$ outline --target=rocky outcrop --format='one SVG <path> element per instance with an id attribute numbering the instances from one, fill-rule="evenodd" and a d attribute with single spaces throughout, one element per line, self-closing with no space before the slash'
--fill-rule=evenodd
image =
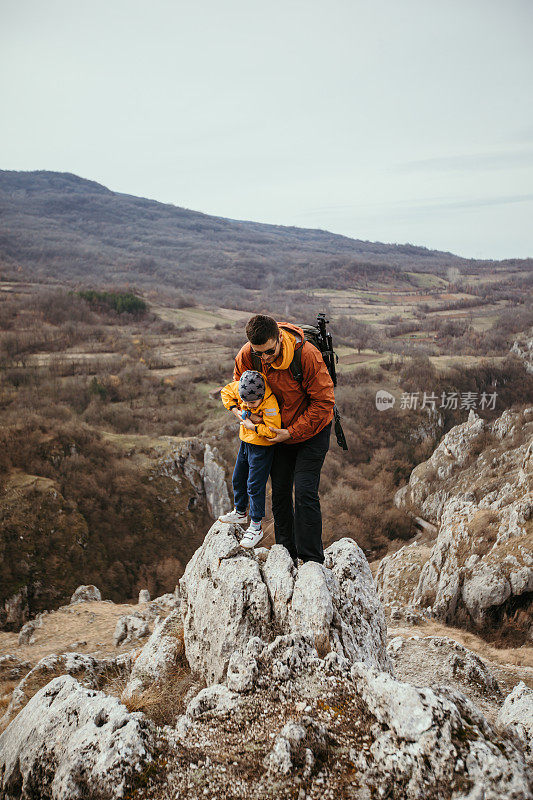
<path id="1" fill-rule="evenodd" d="M 13 630 L 17 630 L 27 621 L 29 616 L 28 593 L 27 586 L 23 586 L 20 590 L 4 600 L 0 609 L 0 629 Z"/>
<path id="2" fill-rule="evenodd" d="M 431 547 L 414 542 L 404 546 L 394 553 L 386 556 L 382 559 L 375 577 L 379 599 L 385 606 L 405 606 L 411 602 L 414 591 L 417 587 L 421 571 L 431 554 Z"/>
<path id="3" fill-rule="evenodd" d="M 444 683 L 465 693 L 483 706 L 485 699 L 490 699 L 495 704 L 501 703 L 502 695 L 499 685 L 490 668 L 473 652 L 450 637 L 415 635 L 406 638 L 399 636 L 394 637 L 387 647 L 394 664 L 395 674 L 401 679 L 420 687 L 434 687 Z"/>
<path id="4" fill-rule="evenodd" d="M 234 797 L 331 797 L 340 796 L 356 800 L 387 797 L 393 800 L 462 800 L 479 796 L 491 800 L 506 798 L 531 800 L 533 789 L 523 752 L 512 739 L 497 732 L 462 692 L 447 686 L 421 689 L 362 663 L 352 662 L 332 650 L 322 659 L 308 636 L 298 634 L 279 636 L 269 643 L 254 638 L 231 656 L 226 683 L 213 684 L 192 699 L 176 727 L 179 740 L 202 751 L 205 758 L 192 769 L 173 774 L 173 790 L 184 793 L 197 769 L 208 796 L 220 796 L 229 785 Z M 251 781 L 247 781 L 238 758 L 244 752 Z M 223 750 L 226 760 L 222 777 L 216 761 Z M 264 772 L 256 777 L 260 764 Z"/>
<path id="5" fill-rule="evenodd" d="M 512 730 L 520 739 L 529 759 L 533 767 L 533 689 L 525 685 L 524 681 L 520 681 L 506 698 L 502 706 L 498 715 L 498 723 L 502 726 Z"/>
<path id="6" fill-rule="evenodd" d="M 227 488 L 225 477 L 225 469 L 218 459 L 220 458 L 217 450 L 206 443 L 204 453 L 203 482 L 209 511 L 212 517 L 216 519 L 221 515 L 228 512 L 232 507 Z"/>
<path id="7" fill-rule="evenodd" d="M 516 338 L 512 346 L 510 352 L 519 356 L 524 362 L 527 373 L 533 373 L 533 328 Z"/>
<path id="8" fill-rule="evenodd" d="M 366 559 L 353 540 L 345 538 L 326 549 L 324 565 L 306 563 L 297 569 L 282 546 L 249 552 L 240 548 L 238 527 L 215 523 L 191 560 L 181 582 L 182 600 L 169 594 L 170 614 L 155 620 L 154 631 L 140 653 L 123 654 L 124 668 L 118 679 L 127 682 L 122 698 L 131 707 L 150 708 L 151 700 L 182 703 L 176 724 L 157 728 L 140 713 L 129 713 L 119 700 L 97 690 L 110 687 L 104 661 L 69 653 L 41 663 L 22 680 L 13 698 L 25 696 L 18 714 L 0 737 L 0 797 L 51 800 L 122 797 L 197 798 L 323 798 L 414 800 L 533 799 L 531 772 L 527 764 L 529 735 L 526 687 L 519 687 L 497 729 L 463 693 L 501 703 L 498 686 L 488 667 L 471 652 L 446 637 L 393 639 L 387 654 L 384 616 Z M 185 656 L 199 679 L 195 684 L 188 673 L 179 692 L 173 692 L 184 676 Z M 161 597 L 140 611 L 148 614 L 153 603 L 164 605 Z M 391 676 L 393 660 L 402 680 Z M 56 670 L 75 674 L 55 677 Z M 136 793 L 136 783 L 142 780 L 143 790 Z"/>
<path id="9" fill-rule="evenodd" d="M 362 799 L 377 796 L 401 797 L 409 800 L 423 797 L 482 797 L 486 800 L 500 800 L 504 797 L 530 798 L 532 789 L 523 755 L 507 740 L 501 739 L 475 707 L 463 694 L 446 686 L 435 689 L 421 689 L 395 680 L 389 675 L 355 664 L 351 672 L 357 692 L 376 721 L 372 735 L 373 743 L 358 756 L 357 762 L 362 771 Z"/>
<path id="10" fill-rule="evenodd" d="M 70 600 L 70 604 L 83 602 L 102 601 L 101 591 L 94 585 L 81 585 L 74 592 Z"/>
<path id="11" fill-rule="evenodd" d="M 210 515 L 215 518 L 228 511 L 231 507 L 225 476 L 224 466 L 220 462 L 220 457 L 216 449 L 198 439 L 194 438 L 183 442 L 161 459 L 159 467 L 161 473 L 173 479 L 179 479 L 181 472 L 196 491 L 199 497 L 204 495 Z"/>
<path id="12" fill-rule="evenodd" d="M 309 561 L 296 570 L 286 550 L 280 545 L 273 545 L 265 561 L 239 547 L 240 530 L 234 526 L 216 522 L 208 533 L 203 544 L 190 561 L 180 582 L 186 654 L 192 670 L 210 683 L 219 682 L 225 677 L 232 652 L 243 648 L 254 636 L 269 642 L 281 633 L 306 635 L 312 640 L 319 653 L 324 655 L 332 650 L 352 661 L 360 660 L 387 670 L 390 666 L 386 651 L 386 631 L 384 618 L 366 558 L 353 539 L 344 539 L 331 545 L 325 553 L 325 565 Z"/>
<path id="13" fill-rule="evenodd" d="M 157 738 L 155 728 L 144 715 L 137 713 L 130 714 L 116 698 L 85 688 L 72 677 L 64 675 L 53 680 L 36 693 L 0 738 L 0 797 L 28 799 L 38 797 L 42 800 L 74 800 L 89 797 L 93 800 L 108 800 L 112 798 L 123 798 L 129 790 L 133 789 L 143 769 L 153 758 Z"/>
<path id="14" fill-rule="evenodd" d="M 5 727 L 24 707 L 36 692 L 55 677 L 67 674 L 73 676 L 86 687 L 94 689 L 100 688 L 110 676 L 121 677 L 128 673 L 131 668 L 131 653 L 122 654 L 113 659 L 99 659 L 89 655 L 72 652 L 59 655 L 52 654 L 41 659 L 34 667 L 27 671 L 13 691 L 10 702 L 3 716 L 0 720 L 0 726 Z"/>
<path id="15" fill-rule="evenodd" d="M 164 619 L 156 621 L 153 632 L 148 641 L 135 661 L 128 681 L 122 695 L 123 700 L 129 699 L 135 694 L 139 694 L 150 685 L 160 683 L 171 678 L 178 658 L 183 649 L 183 629 L 179 608 Z"/>
<path id="16" fill-rule="evenodd" d="M 488 426 L 471 411 L 468 421 L 449 432 L 428 461 L 415 468 L 408 484 L 396 496 L 397 505 L 418 509 L 421 514 L 438 524 L 438 534 L 430 555 L 420 572 L 418 584 L 408 601 L 424 608 L 429 606 L 437 616 L 445 622 L 473 627 L 481 631 L 499 631 L 514 636 L 513 643 L 526 640 L 533 618 L 533 470 L 533 407 L 521 411 L 507 411 Z M 380 589 L 383 597 L 394 592 L 393 561 L 391 557 L 380 571 Z M 400 562 L 405 563 L 408 551 L 404 548 L 393 557 Z"/>
<path id="17" fill-rule="evenodd" d="M 149 635 L 150 631 L 148 622 L 142 616 L 133 614 L 123 616 L 118 619 L 115 628 L 113 639 L 115 646 L 119 647 L 120 645 L 139 640 Z"/>

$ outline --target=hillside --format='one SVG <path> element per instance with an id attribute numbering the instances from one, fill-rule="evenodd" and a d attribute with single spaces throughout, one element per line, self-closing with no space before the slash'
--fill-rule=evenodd
<path id="1" fill-rule="evenodd" d="M 27 279 L 84 284 L 105 283 L 132 284 L 144 287 L 167 286 L 215 297 L 220 304 L 235 302 L 236 292 L 246 298 L 246 291 L 273 288 L 340 288 L 384 285 L 419 286 L 408 270 L 445 274 L 451 266 L 482 274 L 505 268 L 519 274 L 532 268 L 532 260 L 511 262 L 477 262 L 411 245 L 392 245 L 356 240 L 322 231 L 230 220 L 112 191 L 94 182 L 66 173 L 0 171 L 0 271 L 4 277 L 22 276 Z"/>
<path id="2" fill-rule="evenodd" d="M 174 593 L 153 600 L 143 591 L 138 604 L 117 606 L 96 602 L 97 587 L 79 586 L 70 604 L 51 614 L 43 614 L 29 640 L 0 635 L 0 645 L 10 649 L 0 661 L 0 794 L 16 800 L 39 796 L 41 800 L 129 798 L 133 800 L 200 800 L 212 798 L 263 800 L 370 800 L 387 797 L 392 800 L 532 799 L 531 654 L 508 650 L 505 661 L 471 634 L 465 647 L 457 631 L 428 625 L 388 629 L 368 563 L 353 538 L 344 538 L 327 548 L 324 566 L 310 561 L 296 567 L 283 545 L 243 552 L 239 542 L 243 532 L 233 525 L 214 523 L 192 557 Z M 142 626 L 143 632 L 126 643 L 118 633 Z M 57 650 L 41 656 L 53 641 Z"/>

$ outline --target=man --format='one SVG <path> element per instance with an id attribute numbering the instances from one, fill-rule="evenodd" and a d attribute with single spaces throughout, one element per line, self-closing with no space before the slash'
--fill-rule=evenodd
<path id="1" fill-rule="evenodd" d="M 250 369 L 261 370 L 280 406 L 282 425 L 273 441 L 274 456 L 271 470 L 272 502 L 276 543 L 284 545 L 294 560 L 324 562 L 322 538 L 322 519 L 318 493 L 321 469 L 328 449 L 335 400 L 333 383 L 321 354 L 311 343 L 305 342 L 302 329 L 288 323 L 278 323 L 270 316 L 256 315 L 249 320 L 246 326 L 248 342 L 242 347 L 235 360 L 234 380 L 238 380 L 243 372 Z M 296 358 L 297 363 L 301 360 L 301 382 L 294 377 L 290 369 L 291 362 Z M 294 485 L 294 508 L 292 497 Z"/>

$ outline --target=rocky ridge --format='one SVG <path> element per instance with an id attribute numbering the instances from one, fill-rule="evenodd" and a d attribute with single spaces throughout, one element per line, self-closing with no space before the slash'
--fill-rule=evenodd
<path id="1" fill-rule="evenodd" d="M 398 506 L 421 516 L 438 526 L 437 538 L 421 552 L 415 543 L 382 560 L 377 577 L 378 589 L 384 603 L 401 594 L 403 605 L 427 610 L 441 620 L 494 635 L 505 635 L 510 642 L 523 643 L 531 636 L 533 617 L 533 407 L 522 410 L 507 410 L 492 423 L 487 423 L 471 410 L 468 420 L 447 433 L 430 458 L 413 470 L 408 484 L 397 492 L 395 501 Z M 406 586 L 399 587 L 400 576 Z"/>
<path id="2" fill-rule="evenodd" d="M 387 653 L 384 617 L 366 560 L 353 540 L 344 539 L 327 548 L 325 565 L 304 565 L 296 569 L 281 547 L 247 553 L 238 548 L 239 528 L 217 523 L 211 529 L 181 578 L 181 606 L 155 622 L 151 637 L 137 655 L 123 659 L 124 679 L 123 700 L 80 683 L 85 674 L 93 681 L 100 666 L 79 661 L 80 673 L 56 677 L 31 697 L 0 737 L 0 792 L 10 799 L 33 797 L 37 786 L 42 799 L 125 797 L 155 800 L 225 797 L 232 799 L 299 798 L 419 798 L 453 800 L 533 798 L 529 764 L 531 743 L 530 696 L 526 686 L 519 686 L 503 703 L 498 684 L 481 661 L 449 640 L 426 644 L 450 666 L 431 687 L 395 678 L 403 649 L 412 645 L 391 641 Z M 184 654 L 192 673 L 181 711 L 170 725 L 155 725 L 143 713 L 128 710 L 136 698 L 156 689 L 170 698 L 174 671 Z M 489 721 L 460 687 L 493 696 L 502 708 L 499 721 Z M 412 641 L 420 649 L 414 660 L 423 656 L 424 643 Z"/>

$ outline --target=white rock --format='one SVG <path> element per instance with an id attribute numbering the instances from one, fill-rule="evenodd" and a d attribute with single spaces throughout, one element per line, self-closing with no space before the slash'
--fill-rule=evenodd
<path id="1" fill-rule="evenodd" d="M 74 592 L 70 600 L 70 605 L 83 602 L 98 601 L 102 600 L 101 592 L 95 585 L 81 585 Z"/>
<path id="2" fill-rule="evenodd" d="M 172 677 L 179 655 L 182 651 L 182 624 L 179 610 L 175 610 L 164 619 L 156 623 L 152 634 L 134 663 L 129 680 L 121 696 L 125 700 L 141 692 L 153 683 L 162 682 Z"/>
<path id="3" fill-rule="evenodd" d="M 99 659 L 89 655 L 72 652 L 57 655 L 51 654 L 42 658 L 25 676 L 14 689 L 10 702 L 4 715 L 0 720 L 1 725 L 5 725 L 24 707 L 35 692 L 59 674 L 67 674 L 73 676 L 85 686 L 94 689 L 99 688 L 106 675 L 115 670 L 122 675 L 129 670 L 130 664 L 127 656 L 121 660 L 117 659 Z"/>
<path id="4" fill-rule="evenodd" d="M 202 676 L 209 685 L 224 679 L 231 654 L 254 636 L 266 637 L 271 617 L 271 611 L 267 588 L 263 581 L 258 563 L 240 547 L 235 526 L 216 522 L 208 532 L 202 546 L 198 549 L 189 563 L 180 582 L 185 644 L 187 659 L 193 672 Z"/>
<path id="5" fill-rule="evenodd" d="M 499 573 L 498 567 L 479 562 L 472 568 L 471 576 L 465 577 L 462 588 L 462 595 L 465 605 L 473 619 L 482 621 L 484 611 L 492 606 L 502 605 L 511 595 L 511 587 L 508 580 Z"/>
<path id="6" fill-rule="evenodd" d="M 533 760 L 533 689 L 527 687 L 523 681 L 520 681 L 506 698 L 498 714 L 497 721 L 501 726 L 512 728 L 522 741 L 530 760 Z"/>
<path id="7" fill-rule="evenodd" d="M 230 510 L 232 506 L 228 493 L 224 467 L 216 460 L 219 456 L 217 451 L 206 443 L 204 453 L 203 480 L 207 503 L 210 514 L 216 519 Z"/>
<path id="8" fill-rule="evenodd" d="M 113 640 L 116 647 L 124 643 L 140 639 L 149 635 L 149 627 L 147 621 L 141 617 L 134 615 L 124 615 L 119 618 L 116 623 Z"/>
<path id="9" fill-rule="evenodd" d="M 84 688 L 72 676 L 60 676 L 51 681 L 34 696 L 0 737 L 0 797 L 38 797 L 56 800 L 80 800 L 89 796 L 93 800 L 108 800 L 112 797 L 122 798 L 133 785 L 138 774 L 151 759 L 155 735 L 153 725 L 140 713 L 131 714 L 116 698 Z"/>
<path id="10" fill-rule="evenodd" d="M 281 633 L 310 636 L 322 655 L 332 650 L 351 660 L 362 660 L 385 669 L 391 666 L 386 651 L 386 629 L 384 616 L 365 555 L 352 539 L 343 539 L 326 549 L 324 566 L 310 561 L 300 567 L 294 580 L 294 568 L 288 552 L 281 546 L 274 546 L 265 562 L 260 566 L 254 556 L 240 548 L 235 526 L 217 522 L 213 525 L 201 546 L 190 561 L 180 582 L 186 654 L 191 669 L 209 684 L 224 681 L 230 658 L 235 651 L 243 652 L 249 640 L 255 637 L 268 642 Z M 238 666 L 234 656 L 235 669 L 230 680 L 242 690 L 252 680 L 243 666 Z"/>
<path id="11" fill-rule="evenodd" d="M 460 692 L 444 686 L 418 689 L 362 664 L 355 664 L 351 670 L 356 691 L 377 723 L 372 727 L 374 740 L 367 758 L 360 765 L 365 771 L 360 780 L 367 791 L 366 797 L 397 797 L 406 800 L 440 796 L 437 787 L 445 786 L 449 796 L 457 800 L 481 789 L 482 800 L 500 800 L 507 798 L 530 800 L 532 792 L 527 765 L 521 752 L 510 741 L 500 738 L 471 702 Z M 460 761 L 463 765 L 458 774 L 456 767 Z"/>
<path id="12" fill-rule="evenodd" d="M 291 632 L 308 634 L 314 641 L 318 652 L 324 655 L 331 650 L 330 633 L 334 612 L 332 592 L 338 591 L 338 585 L 334 585 L 331 572 L 321 565 L 315 562 L 309 561 L 299 568 L 291 603 L 289 619 Z"/>
<path id="13" fill-rule="evenodd" d="M 262 569 L 262 575 L 267 588 L 274 615 L 283 627 L 287 623 L 289 604 L 293 595 L 294 587 L 294 576 L 295 570 L 292 558 L 285 547 L 276 544 L 271 547 Z"/>
<path id="14" fill-rule="evenodd" d="M 150 602 L 150 594 L 148 590 L 147 589 L 143 589 L 139 591 L 138 602 L 140 604 Z"/>
<path id="15" fill-rule="evenodd" d="M 360 661 L 387 671 L 392 669 L 386 650 L 387 642 L 387 631 L 383 608 L 379 600 L 370 568 L 361 548 L 351 538 L 344 538 L 332 544 L 325 551 L 325 571 L 331 570 L 333 581 L 329 584 L 334 591 L 333 600 L 335 611 L 330 639 L 333 649 L 350 661 Z"/>
<path id="16" fill-rule="evenodd" d="M 190 719 L 194 719 L 209 714 L 211 717 L 222 718 L 227 716 L 233 712 L 240 702 L 238 694 L 230 690 L 226 685 L 220 684 L 215 684 L 200 691 L 189 703 L 186 710 L 186 716 Z"/>
<path id="17" fill-rule="evenodd" d="M 252 689 L 258 672 L 257 661 L 252 655 L 239 653 L 239 651 L 235 651 L 230 658 L 227 673 L 227 685 L 230 690 L 237 692 L 245 692 Z"/>

